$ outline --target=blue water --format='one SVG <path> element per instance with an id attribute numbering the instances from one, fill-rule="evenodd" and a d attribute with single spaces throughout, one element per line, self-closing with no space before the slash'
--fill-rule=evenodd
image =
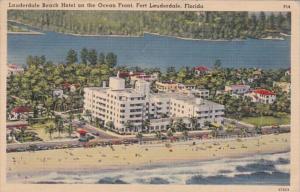
<path id="1" fill-rule="evenodd" d="M 113 52 L 117 54 L 119 65 L 146 67 L 158 67 L 162 69 L 172 66 L 178 68 L 185 66 L 191 67 L 199 65 L 212 66 L 216 59 L 221 59 L 223 67 L 255 67 L 267 69 L 274 68 L 290 68 L 290 38 L 283 40 L 264 40 L 248 39 L 244 41 L 216 41 L 194 40 L 185 40 L 172 37 L 159 36 L 147 34 L 143 37 L 84 37 L 68 35 L 52 32 L 45 32 L 45 35 L 30 35 L 8 34 L 8 63 L 13 63 L 21 65 L 25 64 L 28 55 L 44 55 L 55 63 L 64 62 L 67 51 L 72 48 L 78 51 L 84 47 L 97 50 L 99 52 Z"/>
<path id="2" fill-rule="evenodd" d="M 235 184 L 240 185 L 289 185 L 290 181 L 290 153 L 279 153 L 277 154 L 271 154 L 255 155 L 250 157 L 226 159 L 207 161 L 197 161 L 172 164 L 172 163 L 153 166 L 143 166 L 135 168 L 128 168 L 113 170 L 98 170 L 82 172 L 77 171 L 73 172 L 43 172 L 36 174 L 12 174 L 7 176 L 7 181 L 10 183 L 28 183 L 61 184 L 65 183 L 70 184 L 80 183 L 81 184 L 159 184 L 206 185 L 210 184 L 221 185 Z"/>

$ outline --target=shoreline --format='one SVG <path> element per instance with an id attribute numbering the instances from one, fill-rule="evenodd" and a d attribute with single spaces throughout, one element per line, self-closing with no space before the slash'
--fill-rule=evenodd
<path id="1" fill-rule="evenodd" d="M 236 140 L 220 140 L 208 142 L 206 141 L 196 141 L 196 145 L 191 144 L 195 141 L 190 141 L 174 143 L 170 143 L 171 147 L 168 147 L 164 144 L 146 144 L 142 145 L 136 144 L 127 146 L 123 145 L 112 146 L 114 148 L 106 147 L 85 148 L 69 149 L 60 149 L 48 151 L 27 152 L 7 153 L 7 175 L 20 174 L 36 174 L 40 172 L 51 172 L 59 171 L 68 172 L 97 171 L 105 170 L 110 171 L 125 168 L 132 168 L 147 167 L 177 163 L 196 161 L 210 161 L 222 159 L 247 157 L 258 154 L 265 154 L 282 153 L 290 151 L 290 133 L 285 134 L 261 136 L 256 138 Z"/>
<path id="2" fill-rule="evenodd" d="M 163 161 L 147 165 L 143 164 L 143 165 L 119 166 L 115 166 L 100 168 L 95 167 L 85 168 L 73 168 L 72 170 L 68 169 L 60 168 L 59 170 L 55 169 L 51 170 L 38 170 L 34 171 L 14 172 L 7 173 L 6 178 L 9 183 L 19 183 L 23 181 L 22 177 L 23 178 L 28 179 L 54 173 L 57 174 L 74 175 L 72 174 L 80 175 L 101 174 L 114 173 L 120 170 L 125 171 L 148 170 L 153 170 L 161 168 L 165 168 L 169 166 L 173 167 L 180 166 L 186 166 L 189 164 L 194 165 L 197 163 L 205 163 L 210 162 L 215 163 L 219 161 L 229 161 L 233 160 L 234 161 L 245 158 L 249 158 L 251 155 L 239 155 L 232 157 L 218 158 L 206 160 L 205 159 L 201 160 L 194 159 L 192 160 L 178 160 L 171 162 L 163 160 Z M 263 155 L 274 155 L 285 154 L 290 153 L 290 149 L 286 151 L 252 154 L 251 158 L 252 157 Z M 16 173 L 18 178 L 16 178 Z"/>
<path id="3" fill-rule="evenodd" d="M 43 33 L 35 31 L 30 31 L 26 32 L 28 31 L 21 32 L 17 32 L 7 31 L 7 34 L 24 35 L 43 35 L 46 33 Z"/>

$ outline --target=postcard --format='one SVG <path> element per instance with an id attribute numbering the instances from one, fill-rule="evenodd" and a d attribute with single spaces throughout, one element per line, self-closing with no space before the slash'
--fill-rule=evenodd
<path id="1" fill-rule="evenodd" d="M 299 145 L 300 108 L 299 95 L 300 70 L 299 55 L 299 4 L 293 1 L 118 1 L 18 1 L 12 0 L 2 2 L 1 23 L 5 24 L 1 29 L 1 128 L 1 188 L 5 191 L 60 191 L 64 190 L 113 191 L 209 191 L 299 191 Z"/>

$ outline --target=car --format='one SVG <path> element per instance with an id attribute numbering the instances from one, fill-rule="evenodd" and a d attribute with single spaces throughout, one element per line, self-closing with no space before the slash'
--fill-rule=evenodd
<path id="1" fill-rule="evenodd" d="M 88 140 L 88 138 L 86 137 L 81 137 L 81 139 L 80 137 L 78 141 L 83 142 L 87 142 Z M 75 148 L 77 146 L 76 144 Z M 72 146 L 74 146 L 73 144 Z"/>

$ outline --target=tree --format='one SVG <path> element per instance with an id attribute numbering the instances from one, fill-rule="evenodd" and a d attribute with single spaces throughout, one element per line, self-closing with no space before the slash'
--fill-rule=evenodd
<path id="1" fill-rule="evenodd" d="M 184 140 L 187 140 L 188 138 L 188 131 L 186 130 L 185 129 L 182 133 Z"/>
<path id="2" fill-rule="evenodd" d="M 109 121 L 107 122 L 106 123 L 106 127 L 109 127 L 107 128 L 111 130 L 114 129 L 115 126 L 114 125 L 113 121 Z"/>
<path id="3" fill-rule="evenodd" d="M 97 63 L 97 53 L 95 49 L 90 50 L 88 51 L 88 55 L 87 59 L 90 64 L 92 65 L 96 65 Z"/>
<path id="4" fill-rule="evenodd" d="M 150 120 L 148 119 L 144 120 L 143 119 L 142 126 L 142 130 L 145 131 L 143 130 L 147 129 L 149 130 L 150 124 Z"/>
<path id="5" fill-rule="evenodd" d="M 88 118 L 90 123 L 91 123 L 93 119 L 92 118 L 92 114 L 90 110 L 86 110 L 85 112 L 85 116 Z"/>
<path id="6" fill-rule="evenodd" d="M 173 131 L 170 127 L 167 131 L 167 138 L 168 136 L 170 140 L 173 136 Z"/>
<path id="7" fill-rule="evenodd" d="M 181 118 L 177 119 L 177 121 L 175 123 L 175 130 L 178 131 L 182 131 L 187 129 L 186 124 L 184 123 L 182 118 Z"/>
<path id="8" fill-rule="evenodd" d="M 260 12 L 259 17 L 259 26 L 261 31 L 265 30 L 266 18 L 265 13 L 264 12 Z"/>
<path id="9" fill-rule="evenodd" d="M 98 59 L 98 63 L 102 65 L 105 64 L 105 56 L 103 52 L 99 53 Z"/>
<path id="10" fill-rule="evenodd" d="M 192 130 L 198 129 L 197 128 L 197 117 L 190 117 L 191 126 Z"/>
<path id="11" fill-rule="evenodd" d="M 70 49 L 67 54 L 66 61 L 67 64 L 73 64 L 77 62 L 78 60 L 76 51 L 72 49 Z"/>
<path id="12" fill-rule="evenodd" d="M 106 64 L 112 68 L 116 66 L 117 64 L 117 55 L 115 55 L 115 54 L 111 52 L 107 54 L 106 57 Z"/>
<path id="13" fill-rule="evenodd" d="M 125 124 L 125 127 L 126 131 L 131 131 L 133 127 L 133 123 L 132 122 L 128 120 Z"/>
<path id="14" fill-rule="evenodd" d="M 156 131 L 155 133 L 155 137 L 159 140 L 163 139 L 162 138 L 162 135 L 160 131 Z"/>
<path id="15" fill-rule="evenodd" d="M 19 137 L 21 137 L 21 142 L 24 142 L 25 133 L 26 127 L 21 127 L 20 130 Z"/>
<path id="16" fill-rule="evenodd" d="M 71 122 L 70 123 L 69 121 L 68 126 L 65 127 L 67 128 L 65 128 L 67 132 L 69 137 L 71 137 L 72 132 L 73 134 L 74 128 Z"/>
<path id="17" fill-rule="evenodd" d="M 60 138 L 60 134 L 64 132 L 65 131 L 64 127 L 63 120 L 64 119 L 60 118 L 57 125 L 56 129 L 58 132 Z"/>
<path id="18" fill-rule="evenodd" d="M 50 124 L 46 126 L 45 129 L 45 133 L 49 134 L 50 139 L 52 139 L 52 135 L 55 131 L 55 128 L 53 124 Z"/>
<path id="19" fill-rule="evenodd" d="M 217 70 L 219 70 L 222 64 L 220 59 L 217 59 L 214 64 L 214 68 Z"/>
<path id="20" fill-rule="evenodd" d="M 82 63 L 86 65 L 88 60 L 88 49 L 87 48 L 83 48 L 80 53 L 81 61 Z"/>
<path id="21" fill-rule="evenodd" d="M 140 132 L 139 131 L 136 135 L 136 137 L 139 141 L 140 145 L 142 142 L 143 134 Z"/>
<path id="22" fill-rule="evenodd" d="M 205 121 L 204 124 L 204 126 L 209 127 L 211 126 L 211 122 L 207 121 Z"/>

